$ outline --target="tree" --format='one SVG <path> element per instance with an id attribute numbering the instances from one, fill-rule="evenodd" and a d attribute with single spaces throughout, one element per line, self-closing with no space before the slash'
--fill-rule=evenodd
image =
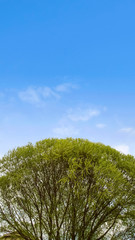
<path id="1" fill-rule="evenodd" d="M 135 200 L 134 196 L 135 190 L 135 160 L 133 156 L 121 154 L 116 150 L 102 144 L 89 142 L 88 140 L 67 138 L 68 139 L 48 139 L 38 142 L 34 145 L 30 144 L 26 146 L 15 149 L 4 156 L 0 163 L 0 196 L 1 202 L 0 207 L 1 229 L 6 232 L 15 232 L 23 238 L 27 240 L 42 240 L 46 239 L 53 240 L 95 240 L 106 239 L 108 237 L 113 239 L 113 230 L 118 227 L 124 231 L 129 225 L 130 220 L 134 223 L 135 210 L 134 212 Z"/>

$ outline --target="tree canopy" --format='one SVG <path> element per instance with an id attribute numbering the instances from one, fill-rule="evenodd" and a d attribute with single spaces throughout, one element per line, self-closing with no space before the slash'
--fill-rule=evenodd
<path id="1" fill-rule="evenodd" d="M 15 232 L 23 238 L 27 240 L 43 240 L 47 239 L 52 240 L 84 240 L 117 239 L 128 239 L 129 235 L 131 240 L 135 238 L 133 226 L 135 226 L 135 160 L 134 156 L 121 154 L 117 151 L 100 143 L 93 143 L 87 140 L 67 138 L 68 139 L 46 139 L 38 142 L 34 145 L 30 144 L 26 146 L 15 149 L 4 156 L 0 162 L 0 210 L 1 232 Z"/>

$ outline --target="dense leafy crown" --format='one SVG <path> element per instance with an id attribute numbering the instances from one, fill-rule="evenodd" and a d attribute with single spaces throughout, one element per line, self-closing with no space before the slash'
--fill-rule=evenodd
<path id="1" fill-rule="evenodd" d="M 26 146 L 15 149 L 4 156 L 0 162 L 0 196 L 1 200 L 0 209 L 1 231 L 6 232 L 15 232 L 25 239 L 33 240 L 38 239 L 42 240 L 46 239 L 53 240 L 68 240 L 121 239 L 134 239 L 135 199 L 135 160 L 133 156 L 121 154 L 117 151 L 100 143 L 93 143 L 87 140 L 67 138 L 68 139 L 47 139 L 38 142 L 34 145 L 30 144 Z"/>

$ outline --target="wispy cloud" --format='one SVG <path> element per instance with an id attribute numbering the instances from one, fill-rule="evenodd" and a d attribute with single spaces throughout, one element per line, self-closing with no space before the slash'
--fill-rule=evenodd
<path id="1" fill-rule="evenodd" d="M 55 90 L 58 92 L 68 92 L 72 89 L 77 89 L 78 88 L 77 85 L 76 85 L 69 83 L 63 83 L 65 84 L 61 84 L 57 86 L 56 86 Z"/>
<path id="2" fill-rule="evenodd" d="M 127 154 L 125 155 L 130 154 L 129 150 L 129 146 L 124 144 L 120 145 L 118 145 L 114 147 L 115 149 L 122 153 Z"/>
<path id="3" fill-rule="evenodd" d="M 70 110 L 68 114 L 68 118 L 73 121 L 77 122 L 78 121 L 87 121 L 91 119 L 91 118 L 99 115 L 100 113 L 100 111 L 95 109 L 86 109 L 84 110 L 80 109 L 76 109 L 78 110 Z"/>
<path id="4" fill-rule="evenodd" d="M 40 102 L 40 96 L 38 92 L 39 91 L 33 88 L 29 88 L 23 91 L 20 91 L 18 94 L 19 97 L 22 101 L 27 102 L 33 104 L 37 103 L 36 104 Z"/>
<path id="5" fill-rule="evenodd" d="M 34 88 L 30 87 L 23 91 L 20 91 L 18 94 L 21 100 L 24 101 L 31 103 L 38 103 L 42 101 L 42 100 L 50 97 L 54 97 L 58 98 L 61 97 L 50 88 L 48 87 L 42 87 Z"/>
<path id="6" fill-rule="evenodd" d="M 135 129 L 130 127 L 126 127 L 128 128 L 121 128 L 119 131 L 123 133 L 135 133 Z"/>
<path id="7" fill-rule="evenodd" d="M 100 123 L 95 125 L 97 126 L 95 127 L 102 129 L 106 127 L 106 124 Z"/>
<path id="8" fill-rule="evenodd" d="M 75 89 L 76 88 L 75 85 L 73 85 L 69 83 L 65 83 L 57 86 L 53 88 L 47 87 L 48 86 L 42 87 L 28 87 L 27 89 L 18 92 L 18 97 L 19 95 L 20 100 L 31 104 L 38 104 L 42 103 L 48 98 L 49 98 L 53 97 L 58 99 L 62 96 L 59 94 L 63 92 L 67 92 L 71 89 Z"/>
<path id="9" fill-rule="evenodd" d="M 72 126 L 60 126 L 62 127 L 57 127 L 53 129 L 53 133 L 54 133 L 56 137 L 72 137 L 70 136 L 75 137 L 79 132 L 80 131 Z"/>
<path id="10" fill-rule="evenodd" d="M 42 97 L 46 98 L 50 97 L 54 97 L 58 98 L 61 96 L 59 95 L 49 87 L 39 87 L 37 90 Z"/>

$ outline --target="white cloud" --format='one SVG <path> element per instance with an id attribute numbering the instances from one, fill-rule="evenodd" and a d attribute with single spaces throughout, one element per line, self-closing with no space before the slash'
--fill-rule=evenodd
<path id="1" fill-rule="evenodd" d="M 36 104 L 43 103 L 43 102 L 46 98 L 53 97 L 57 98 L 61 97 L 50 88 L 48 87 L 42 87 L 34 88 L 30 87 L 23 91 L 20 91 L 18 94 L 19 97 L 22 101 L 27 102 L 32 104 Z"/>
<path id="2" fill-rule="evenodd" d="M 97 124 L 96 123 L 96 127 L 101 129 L 106 127 L 106 125 L 101 123 Z"/>
<path id="3" fill-rule="evenodd" d="M 91 119 L 91 118 L 99 115 L 100 113 L 98 110 L 88 109 L 83 110 L 79 109 L 76 111 L 71 110 L 69 114 L 68 112 L 68 118 L 73 121 L 87 121 Z"/>
<path id="4" fill-rule="evenodd" d="M 80 132 L 72 126 L 61 126 L 63 127 L 58 127 L 53 129 L 53 133 L 57 136 L 55 137 L 68 137 L 75 136 Z"/>
<path id="5" fill-rule="evenodd" d="M 76 86 L 72 84 L 68 83 L 64 83 L 66 84 L 62 84 L 55 87 L 54 90 L 49 87 L 39 87 L 37 88 L 33 87 L 29 87 L 23 91 L 20 91 L 18 94 L 19 97 L 22 101 L 33 104 L 37 104 L 44 103 L 45 99 L 52 97 L 56 98 L 60 98 L 60 93 L 64 92 L 68 92 L 71 89 L 76 88 Z"/>
<path id="6" fill-rule="evenodd" d="M 58 92 L 67 92 L 71 89 L 75 89 L 78 87 L 76 85 L 69 83 L 63 83 L 65 84 L 61 84 L 57 86 L 56 86 L 55 90 Z"/>
<path id="7" fill-rule="evenodd" d="M 57 98 L 61 97 L 51 89 L 52 88 L 46 87 L 41 87 L 43 88 L 39 87 L 37 90 L 42 97 L 47 98 L 53 96 Z"/>
<path id="8" fill-rule="evenodd" d="M 122 144 L 123 145 L 118 145 L 114 147 L 115 149 L 122 153 L 127 154 L 125 155 L 130 154 L 129 151 L 129 146 L 128 145 Z"/>
<path id="9" fill-rule="evenodd" d="M 133 128 L 129 127 L 128 128 L 124 128 L 120 129 L 120 132 L 125 133 L 135 133 L 135 130 Z"/>
<path id="10" fill-rule="evenodd" d="M 18 94 L 20 99 L 23 101 L 30 103 L 34 103 L 33 104 L 41 102 L 40 101 L 40 97 L 38 93 L 38 91 L 36 91 L 36 90 L 32 88 L 29 88 L 24 91 L 19 92 L 19 94 Z"/>

